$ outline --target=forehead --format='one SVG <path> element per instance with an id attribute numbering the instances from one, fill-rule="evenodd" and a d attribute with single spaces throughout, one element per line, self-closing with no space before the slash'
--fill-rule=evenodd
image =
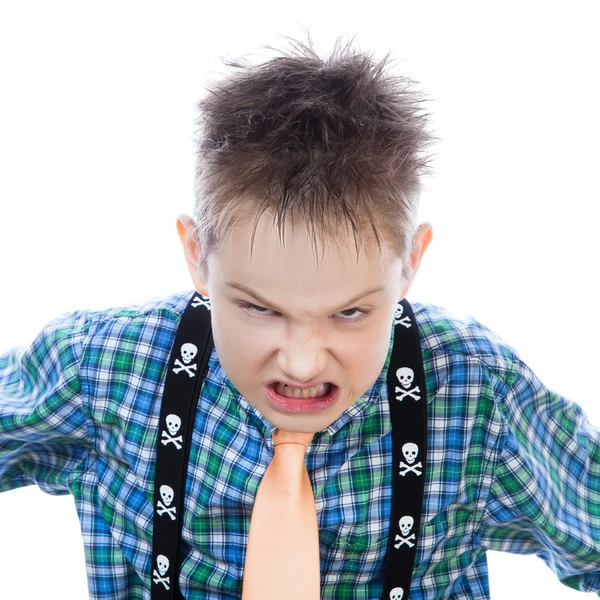
<path id="1" fill-rule="evenodd" d="M 214 256 L 213 266 L 226 273 L 228 278 L 236 276 L 250 278 L 290 280 L 307 283 L 335 282 L 352 278 L 364 280 L 369 279 L 377 280 L 378 273 L 382 276 L 391 269 L 395 261 L 380 233 L 381 252 L 370 229 L 363 227 L 362 239 L 359 235 L 355 241 L 350 223 L 337 227 L 330 236 L 317 229 L 313 232 L 301 218 L 286 219 L 283 229 L 283 241 L 271 214 L 265 212 L 259 220 L 252 241 L 253 218 L 238 221 Z"/>

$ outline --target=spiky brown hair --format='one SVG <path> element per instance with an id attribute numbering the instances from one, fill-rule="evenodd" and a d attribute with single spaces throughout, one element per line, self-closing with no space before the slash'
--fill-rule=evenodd
<path id="1" fill-rule="evenodd" d="M 251 257 L 258 220 L 265 211 L 274 216 L 283 245 L 286 215 L 298 212 L 312 233 L 313 250 L 317 231 L 322 241 L 335 241 L 341 226 L 351 224 L 357 252 L 360 240 L 373 240 L 365 225 L 369 223 L 381 253 L 380 230 L 392 251 L 404 261 L 403 277 L 412 277 L 408 257 L 415 232 L 422 177 L 429 169 L 430 158 L 423 151 L 435 138 L 427 131 L 428 115 L 421 107 L 426 100 L 414 87 L 416 82 L 404 76 L 384 74 L 390 52 L 376 65 L 371 56 L 351 49 L 352 40 L 343 47 L 337 38 L 330 57 L 323 59 L 316 54 L 309 34 L 309 44 L 284 36 L 293 43 L 291 51 L 254 66 L 242 59 L 221 59 L 226 65 L 241 70 L 206 89 L 209 93 L 198 102 L 197 155 L 195 185 L 194 231 L 202 251 L 200 270 L 206 273 L 208 255 L 224 240 L 238 222 L 246 223 L 249 217 L 255 216 L 250 253 Z"/>

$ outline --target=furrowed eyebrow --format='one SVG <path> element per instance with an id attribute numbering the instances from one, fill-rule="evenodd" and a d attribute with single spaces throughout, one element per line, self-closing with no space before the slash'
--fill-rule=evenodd
<path id="1" fill-rule="evenodd" d="M 231 281 L 225 281 L 226 286 L 234 288 L 251 296 L 262 304 L 270 306 L 279 312 L 284 312 L 271 302 L 270 302 L 255 291 L 239 283 Z M 369 295 L 383 291 L 386 287 L 382 286 L 371 286 L 350 299 L 339 307 L 338 310 L 344 307 L 354 303 Z"/>

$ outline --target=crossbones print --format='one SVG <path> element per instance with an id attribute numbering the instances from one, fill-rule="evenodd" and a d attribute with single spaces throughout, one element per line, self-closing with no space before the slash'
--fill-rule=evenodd
<path id="1" fill-rule="evenodd" d="M 422 469 L 422 464 L 423 463 L 419 462 L 412 466 L 410 466 L 402 461 L 401 461 L 399 465 L 400 469 L 399 474 L 403 476 L 410 472 L 414 472 L 418 476 L 422 475 L 422 471 L 419 469 Z"/>
<path id="2" fill-rule="evenodd" d="M 397 543 L 399 544 L 394 544 L 394 546 L 397 550 L 401 545 L 407 544 L 410 548 L 414 547 L 414 545 L 416 545 L 408 540 L 414 539 L 412 540 L 416 539 L 416 537 L 414 533 L 409 536 L 405 538 L 399 535 L 395 535 L 395 541 L 401 540 Z"/>
<path id="3" fill-rule="evenodd" d="M 183 439 L 182 435 L 175 437 L 171 437 L 167 431 L 163 430 L 162 433 L 162 438 L 166 438 L 162 440 L 162 444 L 166 446 L 167 444 L 172 443 L 178 450 L 182 448 L 182 443 Z"/>
<path id="4" fill-rule="evenodd" d="M 169 582 L 170 584 L 170 577 L 167 577 L 161 578 L 159 574 L 156 569 L 153 569 L 153 574 L 155 578 L 153 583 L 159 584 L 159 583 L 163 584 L 166 590 L 170 590 Z"/>
<path id="5" fill-rule="evenodd" d="M 407 328 L 410 328 L 411 326 L 410 318 L 407 316 L 402 317 L 404 311 L 404 307 L 398 302 L 394 317 L 395 324 L 401 324 Z"/>
<path id="6" fill-rule="evenodd" d="M 166 513 L 170 516 L 171 520 L 176 520 L 176 516 L 175 515 L 176 511 L 176 507 L 174 506 L 170 508 L 168 508 L 159 500 L 157 504 L 157 513 L 160 517 L 161 516 Z"/>
<path id="7" fill-rule="evenodd" d="M 153 576 L 156 578 L 153 580 L 155 584 L 163 584 L 166 590 L 170 590 L 169 582 L 170 584 L 170 577 L 163 577 L 168 570 L 169 566 L 169 561 L 167 557 L 163 555 L 158 555 L 157 560 L 158 572 L 155 568 L 153 571 Z"/>
<path id="8" fill-rule="evenodd" d="M 208 310 L 211 310 L 211 306 L 209 298 L 202 295 L 200 295 L 201 297 L 197 296 L 196 295 L 192 301 L 191 307 L 205 306 Z"/>
<path id="9" fill-rule="evenodd" d="M 415 392 L 420 392 L 419 386 L 416 386 L 410 390 L 404 391 L 400 388 L 396 386 L 395 391 L 396 393 L 401 392 L 401 395 L 396 397 L 397 400 L 402 401 L 406 396 L 410 396 L 415 400 L 420 400 L 421 397 Z"/>
<path id="10" fill-rule="evenodd" d="M 192 370 L 196 371 L 197 366 L 195 363 L 191 365 L 187 366 L 181 363 L 180 359 L 176 359 L 175 362 L 176 367 L 173 368 L 173 372 L 178 373 L 183 370 L 187 372 L 190 377 L 194 377 L 195 375 L 196 374 L 192 372 Z"/>

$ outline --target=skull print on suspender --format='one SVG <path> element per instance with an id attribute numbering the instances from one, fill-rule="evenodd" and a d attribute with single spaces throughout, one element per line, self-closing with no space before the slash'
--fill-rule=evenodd
<path id="1" fill-rule="evenodd" d="M 403 316 L 404 312 L 404 306 L 399 302 L 395 310 L 394 321 L 394 325 L 400 324 L 409 329 L 412 325 L 409 316 Z"/>
<path id="2" fill-rule="evenodd" d="M 180 350 L 183 363 L 178 359 L 175 360 L 175 367 L 172 369 L 175 374 L 184 371 L 191 377 L 196 376 L 192 371 L 196 371 L 197 367 L 196 363 L 190 364 L 199 352 L 197 347 L 194 343 L 187 342 L 182 345 Z M 199 306 L 205 306 L 210 312 L 211 308 L 210 301 L 207 297 L 201 296 L 195 296 L 192 300 L 190 306 L 196 308 Z"/>
<path id="3" fill-rule="evenodd" d="M 407 462 L 401 461 L 399 467 L 400 469 L 399 474 L 404 477 L 409 472 L 415 473 L 418 477 L 422 475 L 421 469 L 423 464 L 419 462 L 413 465 L 419 452 L 418 446 L 411 442 L 403 444 L 402 452 Z"/>
<path id="4" fill-rule="evenodd" d="M 400 531 L 402 535 L 396 535 L 395 541 L 401 540 L 393 546 L 398 549 L 401 545 L 406 544 L 411 548 L 415 545 L 409 541 L 416 539 L 416 535 L 414 533 L 409 536 L 410 531 L 414 524 L 414 518 L 408 515 L 406 515 L 400 519 L 399 524 Z"/>
<path id="5" fill-rule="evenodd" d="M 157 504 L 157 513 L 160 517 L 164 514 L 168 514 L 171 519 L 174 520 L 176 519 L 176 506 L 170 507 L 170 506 L 174 498 L 174 489 L 167 485 L 161 485 L 160 488 L 160 494 L 164 503 L 159 500 Z"/>
<path id="6" fill-rule="evenodd" d="M 163 555 L 159 555 L 157 558 L 157 562 L 158 572 L 154 568 L 153 573 L 154 578 L 153 580 L 155 584 L 160 584 L 164 585 L 165 589 L 168 590 L 170 589 L 170 577 L 163 577 L 169 568 L 169 561 L 167 557 Z"/>
<path id="7" fill-rule="evenodd" d="M 181 426 L 181 419 L 178 415 L 170 414 L 166 418 L 166 422 L 167 430 L 163 430 L 161 433 L 163 439 L 161 444 L 166 445 L 172 442 L 177 449 L 181 449 L 183 441 L 183 436 L 181 435 L 175 437 Z"/>
<path id="8" fill-rule="evenodd" d="M 396 587 L 390 591 L 389 599 L 392 600 L 402 600 L 404 595 L 404 590 L 400 587 Z"/>
<path id="9" fill-rule="evenodd" d="M 184 370 L 190 377 L 194 377 L 195 373 L 191 371 L 196 370 L 197 366 L 196 363 L 190 364 L 197 354 L 197 346 L 192 343 L 184 343 L 181 347 L 181 356 L 183 363 L 178 359 L 175 360 L 176 367 L 172 368 L 174 373 L 178 373 Z"/>
<path id="10" fill-rule="evenodd" d="M 400 388 L 396 386 L 395 391 L 401 393 L 401 396 L 396 396 L 397 400 L 401 401 L 408 396 L 412 397 L 415 400 L 420 400 L 420 396 L 415 392 L 421 392 L 418 385 L 408 390 L 414 379 L 414 371 L 408 367 L 402 367 L 396 371 L 396 375 L 400 384 L 408 391 L 404 391 Z"/>

